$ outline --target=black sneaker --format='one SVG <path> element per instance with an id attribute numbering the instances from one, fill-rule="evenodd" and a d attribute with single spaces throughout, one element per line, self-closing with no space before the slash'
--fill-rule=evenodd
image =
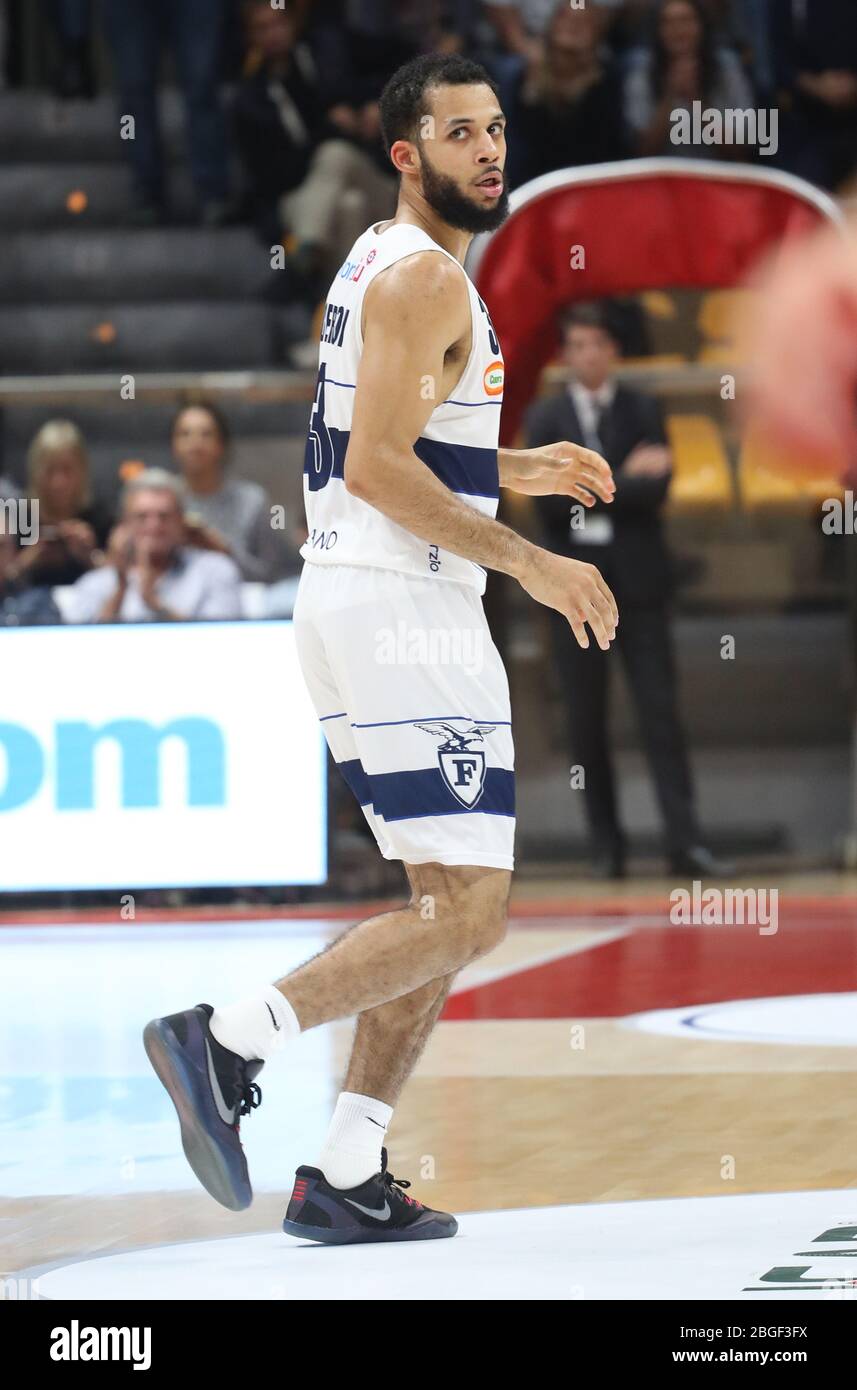
<path id="1" fill-rule="evenodd" d="M 427 1208 L 400 1190 L 411 1186 L 408 1181 L 393 1178 L 387 1170 L 387 1150 L 382 1148 L 382 1170 L 357 1187 L 350 1189 L 339 1189 L 329 1185 L 320 1169 L 303 1165 L 297 1169 L 294 1187 L 282 1228 L 288 1234 L 329 1244 L 435 1239 L 454 1236 L 459 1228 L 453 1215 Z"/>
<path id="2" fill-rule="evenodd" d="M 147 1055 L 175 1106 L 179 1120 L 184 1154 L 198 1179 L 213 1198 L 232 1211 L 244 1210 L 252 1201 L 252 1189 L 239 1134 L 239 1119 L 261 1103 L 261 1089 L 253 1081 L 264 1063 L 260 1060 L 246 1061 L 220 1044 L 211 1032 L 209 1022 L 214 1010 L 209 1004 L 201 1004 L 192 1009 L 148 1022 L 143 1035 Z"/>

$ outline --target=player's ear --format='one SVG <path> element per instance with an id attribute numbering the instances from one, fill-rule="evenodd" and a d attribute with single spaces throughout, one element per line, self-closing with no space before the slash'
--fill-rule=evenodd
<path id="1" fill-rule="evenodd" d="M 405 140 L 396 140 L 390 148 L 390 157 L 396 171 L 401 174 L 406 173 L 413 174 L 419 172 L 419 161 L 415 146 L 412 142 Z"/>

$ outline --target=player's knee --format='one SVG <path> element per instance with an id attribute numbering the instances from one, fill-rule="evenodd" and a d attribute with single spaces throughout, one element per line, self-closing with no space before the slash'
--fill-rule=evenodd
<path id="1" fill-rule="evenodd" d="M 476 889 L 468 894 L 466 902 L 459 902 L 462 932 L 469 959 L 475 959 L 488 953 L 497 947 L 506 935 L 508 920 L 509 875 L 499 873 L 488 881 L 481 882 Z"/>
<path id="2" fill-rule="evenodd" d="M 493 950 L 506 935 L 511 874 L 501 870 L 449 869 L 431 866 L 408 866 L 411 889 L 410 907 L 419 912 L 421 917 L 437 922 L 449 940 L 455 943 L 456 963 L 459 967 Z"/>
<path id="3" fill-rule="evenodd" d="M 498 908 L 482 915 L 476 922 L 471 924 L 470 942 L 474 959 L 489 953 L 497 947 L 506 936 L 508 921 L 507 912 Z"/>

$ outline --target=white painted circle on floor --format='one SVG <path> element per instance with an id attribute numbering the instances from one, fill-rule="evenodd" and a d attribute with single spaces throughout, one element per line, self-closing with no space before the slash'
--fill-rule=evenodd
<path id="1" fill-rule="evenodd" d="M 565 1206 L 463 1215 L 457 1238 L 405 1244 L 322 1247 L 273 1233 L 182 1243 L 120 1253 L 27 1273 L 38 1280 L 34 1292 L 48 1300 L 369 1300 L 394 1295 L 397 1300 L 559 1300 L 796 1299 L 857 1300 L 854 1255 L 857 1245 L 857 1191 L 846 1190 Z"/>
<path id="2" fill-rule="evenodd" d="M 629 1016 L 620 1021 L 625 1026 L 659 1034 L 729 1042 L 733 1041 L 800 1045 L 857 1047 L 857 993 L 816 994 L 724 1001 L 676 1009 L 658 1010 Z"/>

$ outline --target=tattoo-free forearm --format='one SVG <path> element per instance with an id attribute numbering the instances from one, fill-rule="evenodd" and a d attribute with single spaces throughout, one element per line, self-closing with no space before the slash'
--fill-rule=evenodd
<path id="1" fill-rule="evenodd" d="M 376 508 L 400 526 L 431 544 L 435 544 L 485 568 L 497 570 L 519 578 L 536 557 L 539 549 L 510 528 L 479 512 L 464 502 L 435 476 L 411 450 L 410 458 L 391 448 L 379 462 L 382 466 L 373 471 L 372 482 L 349 483 L 347 458 L 345 472 L 346 485 L 353 494 Z"/>

